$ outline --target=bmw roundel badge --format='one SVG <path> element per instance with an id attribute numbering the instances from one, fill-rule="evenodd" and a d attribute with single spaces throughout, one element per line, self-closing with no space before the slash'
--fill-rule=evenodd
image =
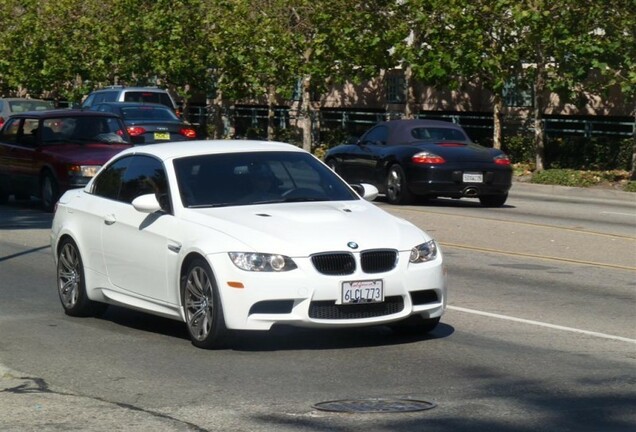
<path id="1" fill-rule="evenodd" d="M 356 242 L 350 241 L 352 242 L 348 242 L 347 246 L 352 249 L 356 249 L 358 248 L 358 244 Z"/>

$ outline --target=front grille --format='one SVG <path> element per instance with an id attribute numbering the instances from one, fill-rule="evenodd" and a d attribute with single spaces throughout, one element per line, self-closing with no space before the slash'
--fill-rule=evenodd
<path id="1" fill-rule="evenodd" d="M 362 270 L 366 273 L 382 273 L 393 269 L 397 263 L 397 250 L 369 250 L 361 253 L 361 264 Z"/>
<path id="2" fill-rule="evenodd" d="M 357 319 L 370 318 L 394 314 L 402 311 L 404 307 L 403 298 L 400 296 L 390 296 L 385 298 L 385 302 L 377 303 L 356 304 L 348 305 L 338 305 L 333 301 L 312 301 L 309 308 L 309 317 L 316 319 L 331 319 L 336 320 Z"/>
<path id="3" fill-rule="evenodd" d="M 356 266 L 353 255 L 349 253 L 324 253 L 313 255 L 311 258 L 312 263 L 318 272 L 327 275 L 347 275 L 355 272 Z"/>

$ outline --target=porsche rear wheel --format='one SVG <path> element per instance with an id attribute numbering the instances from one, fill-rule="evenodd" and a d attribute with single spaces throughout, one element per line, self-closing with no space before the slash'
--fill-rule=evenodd
<path id="1" fill-rule="evenodd" d="M 57 263 L 57 275 L 58 293 L 65 313 L 70 316 L 90 316 L 99 314 L 105 310 L 108 305 L 90 300 L 87 295 L 83 263 L 80 253 L 77 246 L 73 240 L 69 238 L 64 238 L 59 247 Z"/>
<path id="2" fill-rule="evenodd" d="M 197 258 L 190 263 L 182 280 L 181 287 L 182 297 L 187 329 L 193 344 L 200 348 L 210 349 L 222 347 L 227 331 L 225 326 L 222 307 L 218 290 L 211 268 L 203 258 Z"/>
<path id="3" fill-rule="evenodd" d="M 407 204 L 413 201 L 414 196 L 408 189 L 406 177 L 404 171 L 400 165 L 395 164 L 390 167 L 386 179 L 386 196 L 389 203 L 398 205 Z"/>

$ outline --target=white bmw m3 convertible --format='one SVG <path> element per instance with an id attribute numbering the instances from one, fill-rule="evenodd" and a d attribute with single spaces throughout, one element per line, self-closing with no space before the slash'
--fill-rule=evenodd
<path id="1" fill-rule="evenodd" d="M 140 146 L 124 150 L 109 161 L 85 188 L 67 191 L 58 202 L 52 226 L 51 243 L 57 270 L 57 288 L 66 315 L 85 316 L 101 313 L 109 303 L 185 322 L 194 346 L 211 349 L 230 343 L 231 330 L 267 330 L 278 324 L 312 327 L 339 327 L 389 325 L 398 331 L 427 332 L 436 327 L 446 307 L 446 280 L 441 249 L 431 237 L 411 223 L 391 215 L 371 203 L 378 191 L 372 185 L 349 185 L 313 155 L 292 145 L 264 141 L 210 140 Z"/>

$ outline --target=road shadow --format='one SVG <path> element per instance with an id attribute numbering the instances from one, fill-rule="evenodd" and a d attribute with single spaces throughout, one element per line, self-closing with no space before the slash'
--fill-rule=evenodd
<path id="1" fill-rule="evenodd" d="M 269 331 L 229 331 L 228 341 L 222 349 L 248 352 L 298 350 L 320 350 L 358 348 L 397 345 L 413 343 L 429 340 L 446 338 L 454 334 L 454 327 L 441 322 L 434 331 L 427 334 L 401 334 L 384 325 L 353 328 L 323 329 L 302 328 L 289 326 L 275 326 Z M 185 324 L 178 321 L 148 314 L 117 306 L 111 305 L 99 318 L 121 326 L 145 332 L 157 334 L 184 340 L 190 340 Z"/>
<path id="2" fill-rule="evenodd" d="M 35 199 L 25 200 L 17 200 L 11 199 L 8 203 L 0 206 L 0 213 L 2 216 L 0 219 L 0 230 L 42 229 L 51 229 L 53 214 L 42 211 L 40 201 Z"/>
<path id="3" fill-rule="evenodd" d="M 481 205 L 478 199 L 470 198 L 455 199 L 451 198 L 434 198 L 416 197 L 412 203 L 407 206 L 424 207 L 465 208 L 499 209 L 511 209 L 516 208 L 516 206 L 505 204 L 499 207 L 485 207 Z M 381 195 L 376 198 L 373 202 L 383 206 L 400 208 L 401 207 L 405 207 L 408 205 L 393 205 L 388 203 L 385 196 Z"/>

